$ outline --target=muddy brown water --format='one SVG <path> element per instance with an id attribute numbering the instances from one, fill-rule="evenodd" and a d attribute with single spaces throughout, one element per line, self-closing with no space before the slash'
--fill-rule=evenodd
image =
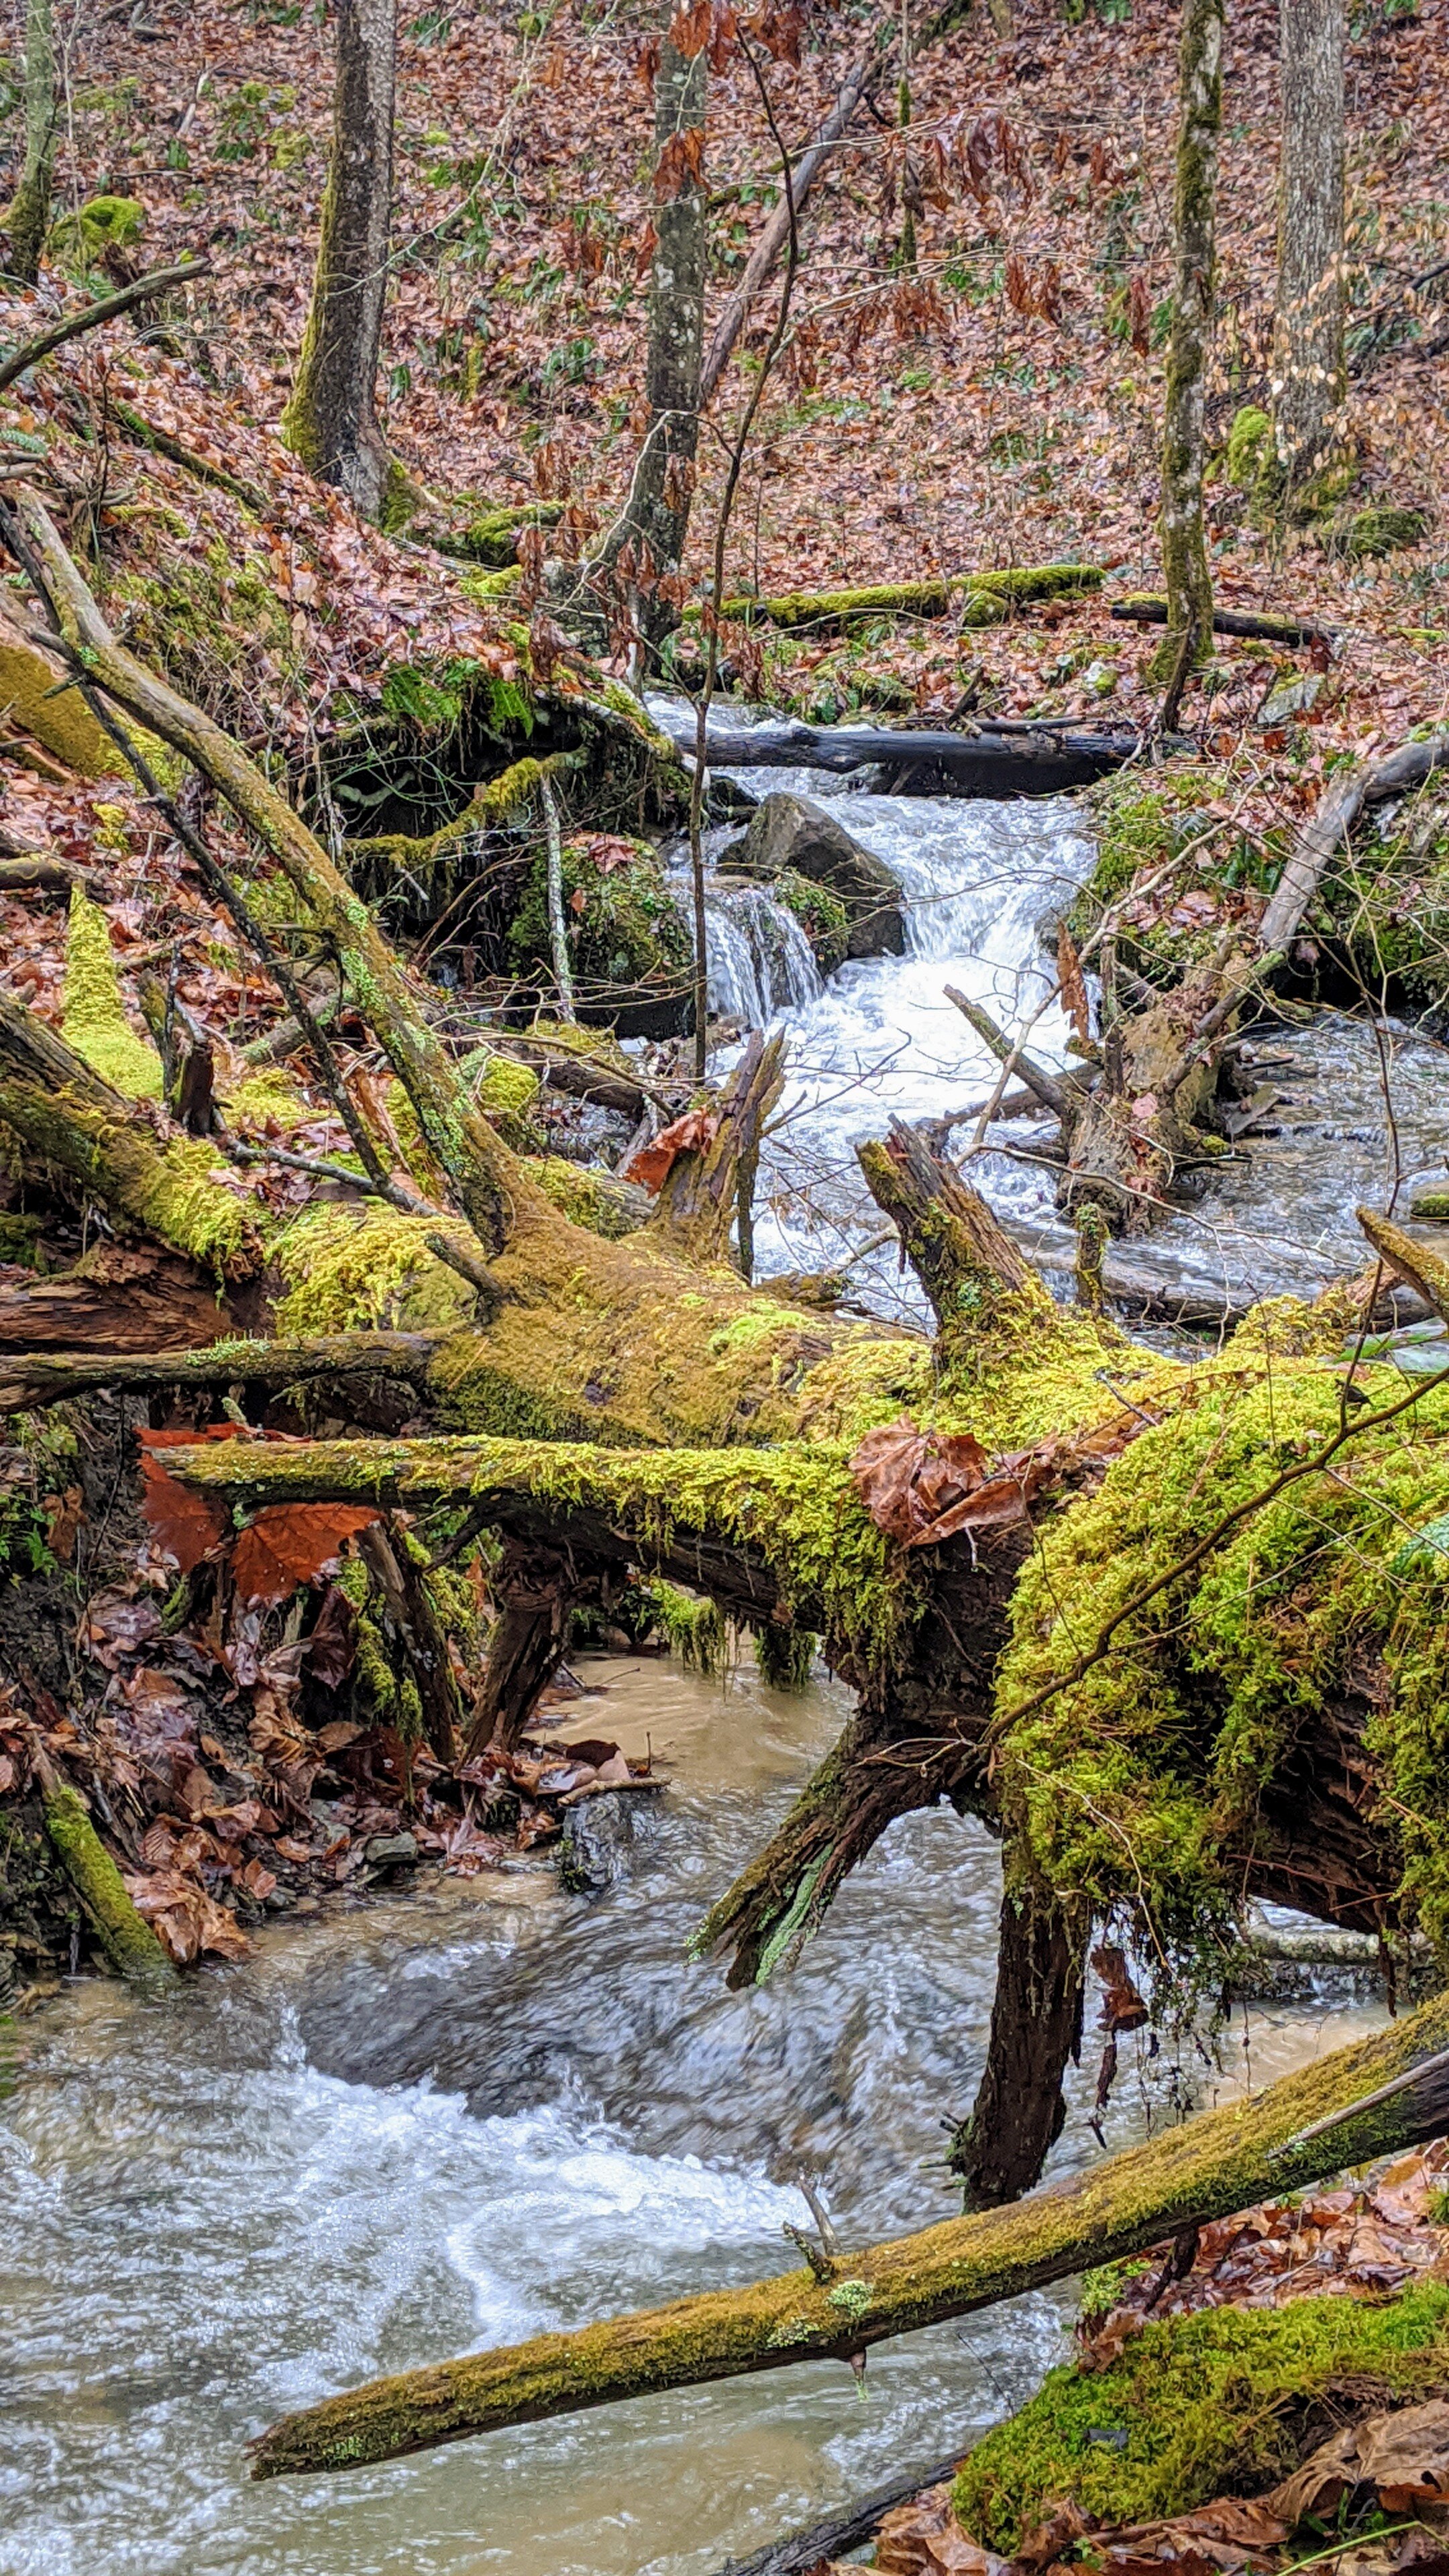
<path id="1" fill-rule="evenodd" d="M 802 2163 L 821 2178 L 847 2242 L 948 2215 L 941 2122 L 969 2103 L 988 2028 L 999 1876 L 990 1838 L 946 1812 L 903 1819 L 854 1879 L 796 1970 L 760 1994 L 728 1995 L 717 1965 L 687 1961 L 685 1938 L 839 1727 L 846 1695 L 824 1680 L 797 1698 L 768 1692 L 749 1666 L 718 1684 L 644 1661 L 585 1666 L 604 1694 L 583 1700 L 565 1732 L 617 1734 L 666 1758 L 675 1777 L 622 1881 L 597 1898 L 563 1897 L 546 1865 L 430 1890 L 268 1935 L 248 1966 L 203 1975 L 158 2009 L 99 1982 L 79 1983 L 26 2026 L 27 2060 L 0 2111 L 0 2568 L 6 2576 L 576 2576 L 702 2576 L 896 2472 L 964 2445 L 1026 2396 L 1062 2350 L 1069 2286 L 873 2352 L 863 2404 L 845 2367 L 821 2363 L 521 2429 L 345 2477 L 249 2484 L 242 2444 L 277 2413 L 373 2374 L 783 2268 L 782 2221 L 809 2222 L 792 2180 Z M 1348 2011 L 1303 2003 L 1235 2019 L 1220 2074 L 1195 2066 L 1198 2098 L 1271 2077 L 1381 2018 L 1371 2001 Z M 1149 2091 L 1125 2048 L 1108 2142 L 1142 2135 Z M 1087 2063 L 1052 2169 L 1094 2157 Z"/>

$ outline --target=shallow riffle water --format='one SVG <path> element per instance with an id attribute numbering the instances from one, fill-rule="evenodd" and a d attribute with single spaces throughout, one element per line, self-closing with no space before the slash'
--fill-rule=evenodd
<path id="1" fill-rule="evenodd" d="M 802 2166 L 820 2179 L 847 2244 L 949 2215 L 941 2121 L 967 2106 L 985 2050 L 999 1880 L 990 1838 L 946 1811 L 903 1819 L 853 1879 L 797 1968 L 761 1993 L 728 1994 L 718 1962 L 689 1963 L 685 1936 L 778 1815 L 841 1721 L 846 1695 L 823 1680 L 798 1697 L 769 1692 L 748 1667 L 717 1684 L 644 1659 L 584 1666 L 603 1691 L 580 1702 L 564 1734 L 607 1732 L 665 1759 L 673 1775 L 620 1882 L 598 1898 L 566 1897 L 538 1863 L 272 1933 L 246 1967 L 205 1973 L 159 2009 L 98 1982 L 78 1985 L 26 2026 L 27 2060 L 0 2114 L 0 2372 L 7 2435 L 0 2456 L 0 2567 L 7 2576 L 433 2576 L 702 2576 L 894 2473 L 962 2446 L 1027 2394 L 1062 2349 L 1065 2288 L 873 2352 L 863 2405 L 844 2366 L 820 2363 L 527 2428 L 342 2477 L 249 2484 L 242 2444 L 278 2413 L 371 2375 L 786 2267 L 782 2221 L 809 2222 L 793 2180 Z M 1371 2001 L 1347 2011 L 1302 2004 L 1237 2016 L 1217 2073 L 1188 2055 L 1198 2099 L 1263 2080 L 1380 2018 Z M 1090 2035 L 1053 2171 L 1090 2159 L 1096 2039 Z M 1127 2051 L 1106 2129 L 1114 2146 L 1143 2133 L 1146 2079 Z"/>

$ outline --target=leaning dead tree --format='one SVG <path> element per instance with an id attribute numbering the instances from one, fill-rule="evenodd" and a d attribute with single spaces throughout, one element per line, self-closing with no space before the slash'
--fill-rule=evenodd
<path id="1" fill-rule="evenodd" d="M 338 0 L 334 113 L 312 298 L 291 396 L 283 417 L 283 437 L 313 474 L 344 489 L 362 517 L 381 519 L 389 482 L 389 458 L 376 414 L 376 379 L 389 265 L 396 40 L 396 0 Z"/>
<path id="2" fill-rule="evenodd" d="M 115 639 L 41 504 L 21 487 L 0 526 L 52 622 L 52 648 L 150 776 L 138 723 L 196 768 L 286 876 L 411 1109 L 420 1142 L 412 1179 L 387 1171 L 317 1026 L 298 1020 L 321 1084 L 358 1131 L 351 1252 L 365 1270 L 371 1239 L 449 1287 L 445 1326 L 339 1352 L 326 1328 L 285 1365 L 337 1389 L 350 1437 L 212 1443 L 168 1453 L 178 1478 L 233 1507 L 318 1500 L 469 1512 L 503 1549 L 497 1665 L 474 1731 L 515 1743 L 561 1653 L 571 1609 L 638 1569 L 670 1577 L 779 1646 L 813 1635 L 858 1697 L 853 1716 L 791 1812 L 700 1927 L 740 1984 L 779 1972 L 895 1817 L 946 1800 L 1001 1836 L 1005 1866 L 999 1991 L 979 2103 L 951 2150 L 969 2200 L 1000 2203 L 1030 2185 L 1057 2131 L 1093 1926 L 1120 1923 L 1153 1962 L 1160 2009 L 1217 1977 L 1243 1902 L 1262 1895 L 1374 1934 L 1449 1923 L 1434 1674 L 1442 1660 L 1440 1591 L 1404 1546 L 1449 1505 L 1449 1389 L 1368 1368 L 1346 1398 L 1343 1349 L 1363 1310 L 1347 1290 L 1312 1307 L 1277 1300 L 1219 1356 L 1191 1366 L 1130 1345 L 1101 1315 L 1059 1308 L 965 1178 L 911 1129 L 861 1148 L 862 1172 L 930 1306 L 930 1337 L 802 1308 L 745 1282 L 732 1254 L 759 1140 L 781 1077 L 776 1047 L 747 1048 L 726 1098 L 691 1119 L 647 1225 L 609 1240 L 567 1217 L 483 1107 L 370 913 L 282 794 L 233 740 Z M 193 1136 L 154 1099 L 134 1099 L 17 1003 L 0 1010 L 0 1125 L 26 1178 L 105 1208 L 117 1241 L 174 1265 L 192 1300 L 178 1383 L 265 1384 L 269 1364 L 236 1339 L 236 1307 L 262 1317 L 274 1236 L 266 1196 L 237 1189 L 225 1138 Z M 1146 1011 L 1121 1093 L 1081 1097 L 1132 1146 L 1149 1071 L 1169 1048 L 1195 1081 L 1252 968 L 1201 1014 L 1191 989 Z M 143 1382 L 146 1337 L 93 1334 L 89 1363 L 52 1332 L 49 1353 L 13 1342 L 8 1375 L 43 1399 L 114 1357 L 117 1385 Z M 406 1379 L 427 1430 L 381 1439 L 348 1403 L 368 1367 Z M 160 785 L 156 808 L 254 945 L 245 898 Z M 399 1584 L 396 1631 L 417 1630 Z"/>

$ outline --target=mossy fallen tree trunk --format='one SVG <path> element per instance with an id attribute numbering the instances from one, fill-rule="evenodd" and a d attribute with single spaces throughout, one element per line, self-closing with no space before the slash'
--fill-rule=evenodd
<path id="1" fill-rule="evenodd" d="M 989 570 L 952 577 L 768 597 L 739 595 L 721 603 L 724 617 L 745 622 L 764 621 L 783 629 L 847 627 L 882 617 L 937 616 L 957 607 L 966 626 L 983 626 L 1003 622 L 1014 609 L 1044 600 L 1094 593 L 1104 577 L 1097 566 L 1066 564 Z"/>
<path id="2" fill-rule="evenodd" d="M 253 2445 L 254 2476 L 349 2468 L 481 2433 L 677 2387 L 829 2358 L 846 2360 L 884 2339 L 985 2307 L 1099 2264 L 1137 2254 L 1191 2223 L 1222 2217 L 1373 2157 L 1417 2144 L 1449 2127 L 1449 2001 L 1442 1996 L 1375 2038 L 1332 2054 L 1248 2101 L 1199 2117 L 1031 2199 L 823 2261 L 825 2278 L 803 2269 L 734 2291 L 723 2291 L 375 2381 L 283 2419 Z M 1355 2113 L 1353 2106 L 1393 2085 L 1388 2097 Z"/>
<path id="3" fill-rule="evenodd" d="M 165 1991 L 175 1982 L 175 1972 L 157 1936 L 143 1920 L 128 1895 L 116 1863 L 99 1840 L 79 1793 L 71 1785 L 57 1781 L 45 1795 L 44 1810 L 47 1833 L 110 1965 L 129 1982 L 154 1995 Z"/>

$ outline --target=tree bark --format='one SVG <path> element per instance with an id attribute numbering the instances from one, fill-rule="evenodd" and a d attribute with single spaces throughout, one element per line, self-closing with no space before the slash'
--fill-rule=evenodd
<path id="1" fill-rule="evenodd" d="M 1449 2002 L 1441 1996 L 1367 2041 L 1329 2055 L 1257 2096 L 1194 2119 L 1022 2203 L 980 2212 L 844 2256 L 826 2282 L 803 2269 L 746 2287 L 682 2298 L 665 2307 L 376 2380 L 281 2420 L 253 2445 L 253 2476 L 347 2469 L 484 2432 L 681 2386 L 864 2352 L 883 2339 L 987 2306 L 1101 2264 L 1138 2254 L 1193 2222 L 1201 2224 L 1438 2135 L 1449 2123 Z"/>
<path id="2" fill-rule="evenodd" d="M 1169 683 L 1184 661 L 1202 659 L 1210 649 L 1213 603 L 1203 518 L 1204 400 L 1215 269 L 1215 207 L 1224 27 L 1224 0 L 1183 0 L 1180 58 L 1180 112 L 1174 205 L 1174 285 L 1164 404 L 1161 541 L 1168 605 L 1167 633 L 1152 666 L 1156 677 Z"/>
<path id="3" fill-rule="evenodd" d="M 1281 132 L 1277 285 L 1271 382 L 1277 462 L 1292 483 L 1302 483 L 1325 460 L 1339 431 L 1346 390 L 1344 335 L 1344 0 L 1280 0 Z"/>
<path id="4" fill-rule="evenodd" d="M 385 514 L 390 462 L 376 415 L 376 383 L 390 244 L 397 0 L 338 0 L 333 124 L 312 298 L 292 394 L 282 419 L 285 440 L 316 478 L 342 487 L 361 515 L 376 522 Z"/>
<path id="5" fill-rule="evenodd" d="M 27 0 L 26 17 L 24 108 L 24 155 L 20 180 L 4 222 L 10 245 L 10 265 L 13 275 L 27 285 L 35 285 L 50 223 L 53 162 L 57 121 L 57 99 L 52 0 Z"/>
<path id="6" fill-rule="evenodd" d="M 541 1694 L 560 1666 L 567 1648 L 569 1612 L 574 1602 L 597 1589 L 597 1581 L 558 1551 L 505 1540 L 503 1564 L 490 1583 L 497 1614 L 488 1647 L 483 1686 L 473 1708 L 466 1743 L 466 1758 L 472 1760 L 488 1750 L 512 1752 L 524 1733 Z"/>
<path id="7" fill-rule="evenodd" d="M 1034 2184 L 1067 2118 L 1062 2082 L 1066 2064 L 1080 2049 L 1088 1922 L 1081 1906 L 1071 1916 L 1043 1886 L 1033 1883 L 1003 1894 L 997 1970 L 987 2061 L 972 2112 L 952 2140 L 947 2163 L 963 2182 L 967 2210 L 989 2209 L 1017 2199 Z"/>
<path id="8" fill-rule="evenodd" d="M 682 559 L 694 486 L 699 428 L 707 224 L 704 148 L 708 90 L 708 54 L 685 55 L 666 31 L 655 81 L 655 246 L 651 273 L 645 393 L 650 418 L 624 510 L 599 560 L 599 569 L 615 571 L 628 596 L 636 626 L 650 642 L 659 642 L 678 622 L 677 607 L 658 596 L 657 579 L 677 569 Z"/>

